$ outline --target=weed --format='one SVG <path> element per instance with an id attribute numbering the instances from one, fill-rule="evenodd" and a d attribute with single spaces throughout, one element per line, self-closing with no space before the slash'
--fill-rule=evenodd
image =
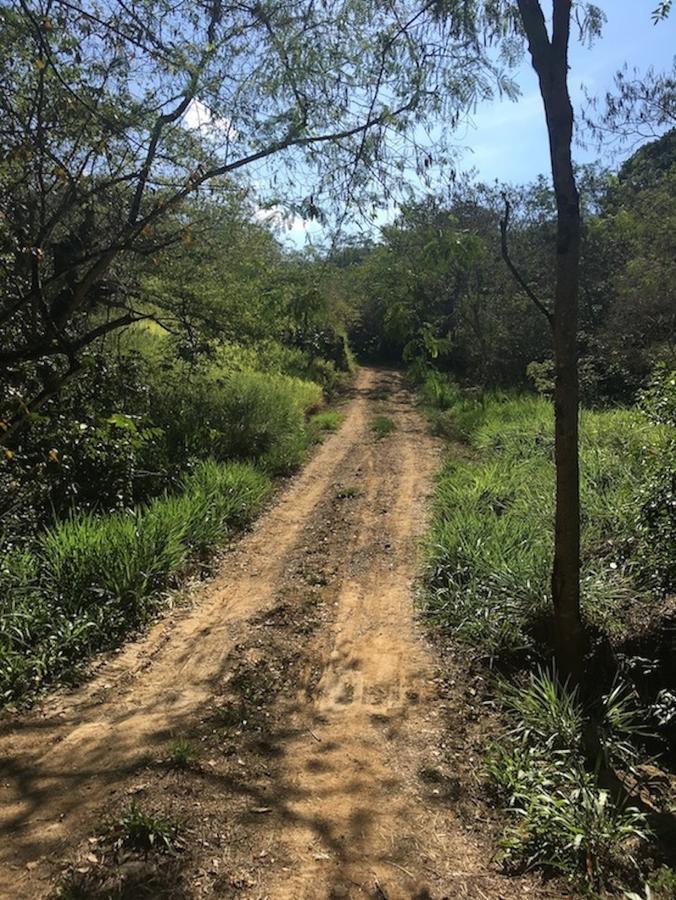
<path id="1" fill-rule="evenodd" d="M 172 738 L 169 744 L 168 751 L 168 760 L 170 765 L 179 769 L 187 769 L 197 760 L 197 749 L 189 739 L 180 736 Z"/>
<path id="2" fill-rule="evenodd" d="M 126 849 L 144 853 L 147 857 L 149 852 L 174 853 L 180 846 L 178 822 L 162 814 L 146 811 L 133 802 L 123 815 L 107 827 L 105 835 L 112 843 L 115 850 Z"/>
<path id="3" fill-rule="evenodd" d="M 361 489 L 355 486 L 345 486 L 339 488 L 336 492 L 335 497 L 339 500 L 354 499 L 359 497 L 364 493 Z"/>
<path id="4" fill-rule="evenodd" d="M 501 693 L 510 724 L 509 732 L 492 747 L 487 760 L 487 769 L 492 783 L 506 802 L 512 820 L 503 833 L 501 844 L 505 863 L 518 869 L 539 865 L 589 880 L 596 888 L 612 880 L 618 866 L 633 863 L 628 850 L 632 842 L 645 837 L 645 819 L 635 808 L 615 805 L 607 792 L 599 787 L 594 774 L 587 772 L 582 747 L 584 716 L 575 692 L 561 685 L 554 674 L 540 670 L 523 686 L 508 685 Z"/>
<path id="5" fill-rule="evenodd" d="M 569 690 L 566 685 L 561 683 L 555 673 L 541 669 L 535 674 L 531 675 L 527 687 L 510 683 L 503 683 L 501 694 L 503 704 L 516 718 L 515 732 L 525 743 L 543 747 L 557 751 L 571 751 L 577 749 L 582 727 L 582 710 L 577 697 L 577 690 Z"/>
<path id="6" fill-rule="evenodd" d="M 324 432 L 336 432 L 340 426 L 343 419 L 342 413 L 332 410 L 325 410 L 312 416 L 309 423 L 311 429 L 317 434 Z"/>
<path id="7" fill-rule="evenodd" d="M 378 415 L 373 417 L 370 424 L 371 429 L 378 441 L 393 432 L 396 428 L 396 423 L 389 417 L 382 415 Z"/>
<path id="8" fill-rule="evenodd" d="M 652 894 L 653 900 L 674 900 L 676 897 L 676 871 L 666 866 L 661 868 L 650 882 L 650 887 Z"/>

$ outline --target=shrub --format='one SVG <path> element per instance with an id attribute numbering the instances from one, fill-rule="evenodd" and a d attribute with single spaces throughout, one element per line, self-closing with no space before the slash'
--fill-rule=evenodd
<path id="1" fill-rule="evenodd" d="M 652 421 L 673 426 L 676 425 L 676 370 L 670 369 L 665 363 L 656 367 L 647 387 L 639 396 L 639 402 L 641 406 Z"/>

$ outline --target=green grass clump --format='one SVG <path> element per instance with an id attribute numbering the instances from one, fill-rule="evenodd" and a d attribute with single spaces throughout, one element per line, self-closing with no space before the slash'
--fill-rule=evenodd
<path id="1" fill-rule="evenodd" d="M 115 645 L 129 632 L 146 622 L 162 601 L 162 591 L 184 574 L 188 566 L 252 519 L 271 490 L 270 478 L 249 464 L 206 461 L 185 478 L 181 494 L 159 498 L 146 507 L 101 517 L 88 514 L 77 516 L 50 529 L 40 537 L 34 554 L 11 552 L 0 563 L 0 702 L 16 701 L 29 696 L 44 683 L 74 671 L 93 653 Z"/>
<path id="2" fill-rule="evenodd" d="M 341 500 L 355 499 L 362 496 L 363 492 L 358 486 L 344 486 L 337 489 L 335 495 L 336 499 Z"/>
<path id="3" fill-rule="evenodd" d="M 197 759 L 197 750 L 193 742 L 183 736 L 173 737 L 169 744 L 168 751 L 168 761 L 171 766 L 178 769 L 188 769 Z"/>
<path id="4" fill-rule="evenodd" d="M 226 373 L 208 372 L 188 377 L 173 377 L 163 384 L 154 399 L 153 410 L 154 423 L 162 429 L 169 458 L 213 458 L 219 461 L 238 459 L 256 462 L 273 475 L 291 472 L 302 463 L 312 436 L 306 425 L 306 415 L 319 408 L 323 401 L 322 388 L 313 382 L 285 375 L 244 370 Z"/>
<path id="5" fill-rule="evenodd" d="M 507 733 L 493 747 L 488 757 L 487 768 L 491 782 L 505 804 L 510 821 L 505 829 L 501 842 L 503 861 L 509 867 L 522 870 L 536 865 L 573 876 L 599 889 L 611 884 L 618 875 L 636 875 L 637 867 L 630 853 L 636 842 L 646 835 L 645 819 L 637 809 L 617 805 L 598 784 L 595 774 L 587 770 L 582 748 L 584 715 L 575 692 L 570 692 L 551 674 L 540 670 L 523 685 L 504 687 L 502 698 L 509 725 Z M 624 736 L 622 725 L 633 719 L 623 691 L 615 691 L 606 701 L 603 731 L 609 753 Z"/>
<path id="6" fill-rule="evenodd" d="M 342 423 L 343 417 L 340 412 L 333 410 L 327 410 L 314 414 L 309 421 L 309 428 L 318 436 L 325 432 L 331 433 L 336 432 Z"/>
<path id="7" fill-rule="evenodd" d="M 389 417 L 382 415 L 378 415 L 373 417 L 370 424 L 371 430 L 376 438 L 379 440 L 392 433 L 396 428 L 396 423 Z"/>
<path id="8" fill-rule="evenodd" d="M 161 853 L 172 853 L 178 849 L 180 828 L 177 822 L 165 815 L 144 810 L 137 803 L 132 803 L 124 813 L 107 827 L 105 836 L 111 841 L 116 849 L 128 849 L 148 855 L 152 850 Z"/>

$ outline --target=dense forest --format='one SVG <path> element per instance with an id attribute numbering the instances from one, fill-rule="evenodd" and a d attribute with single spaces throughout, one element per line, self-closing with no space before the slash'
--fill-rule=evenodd
<path id="1" fill-rule="evenodd" d="M 425 897 L 608 896 L 662 900 L 676 897 L 676 483 L 676 70 L 618 73 L 610 90 L 573 111 L 567 89 L 571 27 L 583 41 L 602 40 L 604 14 L 591 3 L 432 2 L 145 3 L 9 0 L 0 4 L 0 443 L 0 756 L 6 788 L 0 897 Z M 453 132 L 477 104 L 498 96 L 519 104 L 517 67 L 524 54 L 538 75 L 553 168 L 525 184 L 485 182 L 453 150 Z M 332 801 L 321 762 L 295 743 L 300 735 L 316 753 L 337 751 Z M 323 240 L 296 245 L 287 229 L 301 220 L 324 226 Z M 359 816 L 370 792 L 388 848 L 379 845 Z M 433 813 L 448 843 L 423 849 L 424 820 Z M 654 28 L 674 28 L 668 2 L 653 10 Z M 573 164 L 573 149 L 593 148 L 598 161 Z M 54 771 L 72 768 L 70 788 L 56 786 Z M 350 802 L 343 796 L 372 764 Z"/>

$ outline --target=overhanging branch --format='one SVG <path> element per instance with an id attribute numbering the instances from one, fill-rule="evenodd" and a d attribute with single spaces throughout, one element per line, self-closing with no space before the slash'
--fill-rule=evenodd
<path id="1" fill-rule="evenodd" d="M 505 204 L 504 215 L 500 220 L 501 242 L 501 247 L 502 257 L 517 283 L 526 294 L 536 307 L 546 318 L 552 328 L 553 326 L 553 316 L 541 300 L 540 300 L 519 271 L 509 255 L 507 236 L 511 207 L 508 197 L 503 192 L 503 199 Z"/>

